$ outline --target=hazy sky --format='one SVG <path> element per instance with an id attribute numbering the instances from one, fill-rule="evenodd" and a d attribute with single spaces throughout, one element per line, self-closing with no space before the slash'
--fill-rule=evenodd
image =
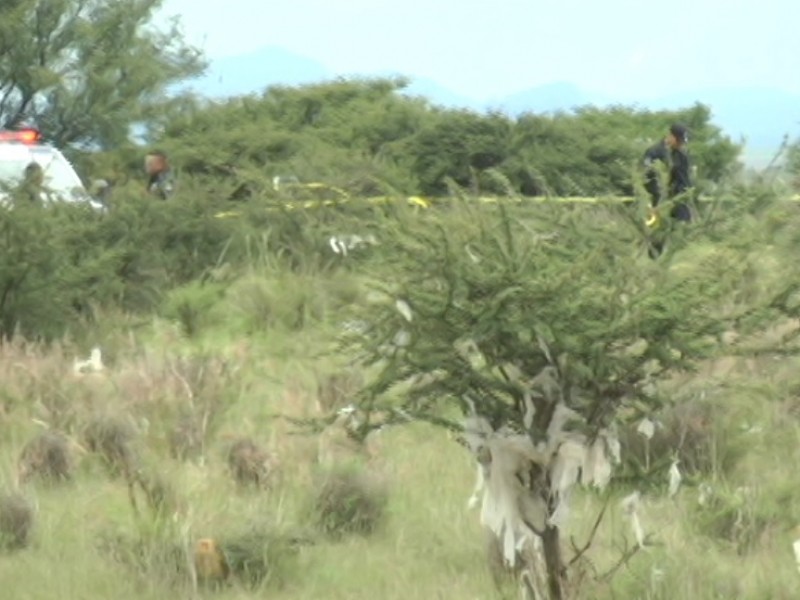
<path id="1" fill-rule="evenodd" d="M 619 99 L 646 98 L 673 90 L 743 85 L 760 85 L 800 93 L 800 0 L 674 0 L 663 2 L 636 0 L 285 0 L 164 0 L 164 14 L 181 14 L 187 40 L 203 48 L 210 59 L 248 52 L 264 46 L 278 46 L 319 61 L 333 72 L 346 74 L 388 71 L 430 78 L 460 94 L 484 100 L 553 81 L 566 81 Z"/>

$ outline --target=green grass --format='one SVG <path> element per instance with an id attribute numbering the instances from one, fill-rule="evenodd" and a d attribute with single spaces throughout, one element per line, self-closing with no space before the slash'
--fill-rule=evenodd
<path id="1" fill-rule="evenodd" d="M 312 528 L 309 513 L 318 440 L 293 434 L 290 425 L 274 416 L 279 412 L 302 416 L 314 413 L 317 376 L 338 369 L 342 358 L 318 353 L 328 342 L 336 311 L 350 295 L 350 284 L 319 281 L 316 288 L 329 296 L 311 299 L 314 309 L 306 322 L 279 327 L 268 318 L 262 330 L 242 333 L 257 313 L 251 296 L 230 310 L 237 297 L 228 295 L 210 310 L 221 311 L 190 335 L 175 323 L 159 319 L 131 336 L 109 327 L 98 342 L 115 350 L 106 376 L 74 380 L 69 374 L 74 348 L 27 353 L 17 346 L 5 347 L 0 374 L 4 384 L 0 422 L 0 479 L 11 487 L 16 459 L 23 443 L 41 427 L 31 419 L 63 423 L 78 444 L 80 424 L 96 409 L 131 415 L 141 431 L 144 463 L 167 478 L 178 496 L 178 512 L 159 525 L 148 515 L 134 516 L 122 480 L 111 478 L 92 458 L 80 452 L 74 482 L 59 486 L 33 484 L 25 490 L 37 500 L 37 518 L 31 546 L 0 558 L 0 591 L 14 599 L 144 600 L 191 596 L 191 584 L 187 574 L 171 575 L 163 569 L 172 548 L 206 537 L 220 539 L 267 524 L 279 531 L 308 533 Z M 794 474 L 800 459 L 800 403 L 796 395 L 800 360 L 761 358 L 701 369 L 698 375 L 672 383 L 677 402 L 693 401 L 701 392 L 714 408 L 715 424 L 708 434 L 720 457 L 732 448 L 740 448 L 731 464 L 714 463 L 702 478 L 717 494 L 706 507 L 698 504 L 699 480 L 688 481 L 674 500 L 666 498 L 658 486 L 643 493 L 642 523 L 655 544 L 637 553 L 606 582 L 586 582 L 580 598 L 695 599 L 794 599 L 800 580 L 790 547 L 800 520 Z M 475 473 L 470 456 L 443 431 L 420 424 L 381 432 L 376 457 L 365 465 L 389 484 L 385 523 L 369 536 L 350 535 L 337 540 L 313 533 L 315 541 L 277 563 L 278 574 L 253 590 L 237 580 L 221 590 L 199 590 L 200 597 L 240 600 L 260 598 L 393 599 L 498 598 L 486 561 L 478 511 L 466 509 Z M 216 411 L 218 422 L 209 430 L 204 460 L 184 463 L 169 458 L 165 434 L 179 408 L 189 406 L 177 356 L 226 357 L 235 370 L 224 376 L 199 359 L 211 378 L 194 390 L 193 406 Z M 237 435 L 249 435 L 277 454 L 282 465 L 279 483 L 270 491 L 238 490 L 225 467 L 226 441 Z M 631 528 L 620 511 L 619 500 L 632 490 L 616 487 L 606 516 L 587 554 L 587 571 L 605 572 L 619 560 L 621 545 L 632 540 Z M 603 502 L 597 493 L 579 492 L 573 500 L 572 517 L 564 536 L 566 558 L 570 558 L 569 538 L 582 545 Z M 108 550 L 109 539 L 130 550 L 137 540 L 145 542 L 144 558 L 138 564 L 115 559 Z M 283 297 L 306 306 L 310 297 L 291 292 Z M 282 286 L 300 285 L 287 275 Z"/>

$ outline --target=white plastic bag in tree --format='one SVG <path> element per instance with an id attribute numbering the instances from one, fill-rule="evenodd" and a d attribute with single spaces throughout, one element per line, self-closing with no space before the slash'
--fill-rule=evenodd
<path id="1" fill-rule="evenodd" d="M 599 433 L 605 441 L 606 447 L 609 453 L 612 464 L 621 464 L 621 445 L 615 428 L 610 430 L 606 428 Z"/>
<path id="2" fill-rule="evenodd" d="M 582 476 L 582 484 L 589 486 L 593 485 L 600 489 L 604 489 L 611 477 L 612 467 L 607 455 L 606 445 L 603 438 L 598 437 L 587 450 L 584 470 Z"/>
<path id="3" fill-rule="evenodd" d="M 641 496 L 639 492 L 635 491 L 623 499 L 621 503 L 623 512 L 630 520 L 634 536 L 639 547 L 644 547 L 644 534 L 639 517 L 639 512 Z"/>
<path id="4" fill-rule="evenodd" d="M 582 439 L 572 439 L 562 443 L 550 467 L 551 492 L 555 503 L 555 507 L 547 522 L 552 526 L 564 527 L 569 515 L 570 493 L 575 484 L 579 482 L 586 460 L 586 447 Z"/>
<path id="5" fill-rule="evenodd" d="M 643 418 L 637 427 L 636 431 L 648 440 L 652 438 L 654 434 L 655 430 L 654 422 L 647 418 Z"/>
<path id="6" fill-rule="evenodd" d="M 401 299 L 397 299 L 395 303 L 396 308 L 407 322 L 411 322 L 413 318 L 413 314 L 409 304 L 405 300 Z"/>
<path id="7" fill-rule="evenodd" d="M 611 477 L 613 464 L 618 464 L 621 460 L 620 451 L 620 444 L 615 432 L 607 429 L 600 431 L 597 437 L 587 449 L 584 470 L 582 474 L 581 483 L 588 486 L 592 485 L 602 490 L 608 485 Z"/>
<path id="8" fill-rule="evenodd" d="M 565 495 L 578 481 L 585 462 L 587 453 L 585 445 L 580 441 L 574 440 L 567 440 L 559 446 L 559 448 L 551 467 L 551 490 L 558 495 Z"/>
<path id="9" fill-rule="evenodd" d="M 543 498 L 530 493 L 530 489 L 522 483 L 530 485 L 531 472 L 543 469 L 544 457 L 534 448 L 529 436 L 493 434 L 487 441 L 489 460 L 488 475 L 484 492 L 481 514 L 481 523 L 493 532 L 501 542 L 504 559 L 509 566 L 514 567 L 516 563 L 517 548 L 534 539 L 535 535 L 530 528 L 540 531 L 544 530 L 547 513 L 547 508 Z"/>
<path id="10" fill-rule="evenodd" d="M 485 488 L 487 476 L 487 468 L 483 465 L 479 463 L 477 466 L 476 481 L 475 486 L 467 504 L 468 509 L 473 509 L 478 503 L 480 501 L 481 495 Z"/>
<path id="11" fill-rule="evenodd" d="M 555 452 L 562 442 L 568 439 L 586 439 L 580 434 L 576 434 L 565 430 L 567 425 L 571 422 L 582 420 L 581 416 L 575 411 L 571 409 L 564 404 L 560 402 L 556 405 L 547 430 L 547 451 L 551 454 Z"/>

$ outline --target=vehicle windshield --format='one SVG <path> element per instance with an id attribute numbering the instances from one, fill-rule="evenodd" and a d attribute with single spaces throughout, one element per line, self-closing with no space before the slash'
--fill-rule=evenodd
<path id="1" fill-rule="evenodd" d="M 0 160 L 0 182 L 9 186 L 19 183 L 21 181 L 26 165 L 31 161 L 19 160 Z"/>

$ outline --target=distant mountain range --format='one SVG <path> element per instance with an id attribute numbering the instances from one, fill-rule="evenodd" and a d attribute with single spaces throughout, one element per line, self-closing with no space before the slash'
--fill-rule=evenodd
<path id="1" fill-rule="evenodd" d="M 613 104 L 633 105 L 649 109 L 674 109 L 689 106 L 698 101 L 711 106 L 714 122 L 736 141 L 745 141 L 745 162 L 754 167 L 761 167 L 767 164 L 779 147 L 785 135 L 800 137 L 800 96 L 780 90 L 758 87 L 714 88 L 683 91 L 657 98 L 648 98 L 633 102 L 593 93 L 568 82 L 553 82 L 487 101 L 481 101 L 455 93 L 433 80 L 409 76 L 413 82 L 403 91 L 406 95 L 423 96 L 438 105 L 479 110 L 495 109 L 514 115 L 527 111 L 542 113 L 589 105 L 606 106 Z M 327 80 L 343 74 L 333 73 L 320 63 L 277 47 L 266 47 L 251 53 L 222 58 L 212 62 L 205 74 L 189 83 L 189 87 L 205 96 L 215 98 L 259 92 L 272 85 L 278 84 L 294 86 Z M 382 72 L 360 74 L 386 76 L 398 73 Z"/>

